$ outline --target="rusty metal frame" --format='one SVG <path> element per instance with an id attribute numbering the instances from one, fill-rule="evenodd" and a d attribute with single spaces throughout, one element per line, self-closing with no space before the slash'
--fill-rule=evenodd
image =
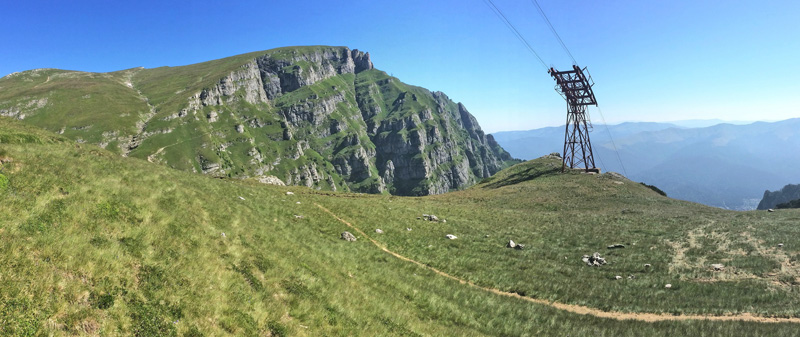
<path id="1" fill-rule="evenodd" d="M 567 101 L 567 117 L 562 165 L 562 173 L 568 167 L 572 169 L 583 163 L 585 172 L 594 172 L 599 173 L 599 169 L 596 167 L 589 135 L 589 123 L 586 115 L 587 105 L 598 105 L 592 89 L 594 83 L 586 68 L 582 69 L 573 64 L 573 70 L 560 71 L 550 68 L 549 73 L 557 82 L 555 89 Z"/>

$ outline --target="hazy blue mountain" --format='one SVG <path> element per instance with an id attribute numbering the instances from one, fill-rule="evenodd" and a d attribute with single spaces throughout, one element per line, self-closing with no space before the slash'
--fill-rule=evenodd
<path id="1" fill-rule="evenodd" d="M 698 128 L 709 127 L 714 126 L 720 124 L 727 124 L 742 125 L 751 124 L 756 121 L 733 121 L 717 119 L 692 119 L 690 120 L 686 120 L 670 121 L 669 123 L 682 127 L 689 128 Z"/>
<path id="2" fill-rule="evenodd" d="M 629 178 L 658 186 L 672 197 L 730 209 L 755 209 L 766 189 L 775 190 L 789 183 L 796 183 L 800 178 L 800 118 L 772 123 L 760 122 L 743 125 L 722 124 L 700 128 L 686 128 L 666 123 L 627 123 L 607 126 L 597 125 L 590 134 L 597 164 L 604 171 L 624 172 Z M 549 127 L 526 131 L 499 132 L 493 135 L 500 145 L 516 158 L 529 159 L 553 152 L 562 152 L 564 127 Z M 607 134 L 613 134 L 613 143 Z"/>

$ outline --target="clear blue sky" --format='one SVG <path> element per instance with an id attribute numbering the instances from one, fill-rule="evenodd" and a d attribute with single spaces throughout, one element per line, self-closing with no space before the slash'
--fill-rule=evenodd
<path id="1" fill-rule="evenodd" d="M 564 123 L 566 105 L 553 89 L 554 82 L 539 63 L 481 0 L 327 1 L 25 1 L 2 0 L 0 26 L 0 75 L 43 67 L 102 72 L 138 67 L 179 66 L 248 52 L 292 45 L 342 45 L 371 52 L 374 65 L 407 83 L 445 92 L 454 100 L 463 102 L 487 132 L 528 129 Z M 687 0 L 656 1 L 572 0 L 538 0 L 580 65 L 588 67 L 596 82 L 595 91 L 605 118 L 610 124 L 625 121 L 665 121 L 689 119 L 778 120 L 800 116 L 800 24 L 800 1 L 709 1 Z M 494 0 L 549 66 L 566 69 L 572 64 L 529 0 Z M 600 122 L 595 109 L 591 109 L 593 121 Z"/>

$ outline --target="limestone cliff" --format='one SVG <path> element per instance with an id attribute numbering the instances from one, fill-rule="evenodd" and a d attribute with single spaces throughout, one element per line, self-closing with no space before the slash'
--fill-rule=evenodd
<path id="1" fill-rule="evenodd" d="M 324 189 L 415 195 L 437 194 L 466 187 L 504 168 L 512 159 L 491 137 L 484 134 L 477 121 L 462 104 L 453 102 L 443 93 L 408 85 L 374 68 L 368 53 L 343 47 L 316 46 L 283 48 L 176 68 L 136 69 L 104 74 L 57 71 L 53 73 L 27 72 L 0 79 L 0 86 L 5 87 L 39 82 L 48 90 L 16 90 L 11 97 L 0 97 L 0 112 L 57 131 L 69 130 L 67 136 L 99 144 L 113 151 L 180 169 L 217 175 L 275 181 L 275 177 L 286 183 Z M 119 111 L 117 120 L 92 117 L 115 109 Z M 91 100 L 81 102 L 77 98 L 101 94 L 105 100 L 91 104 Z M 96 92 L 97 82 L 109 87 L 102 94 Z M 86 90 L 76 90 L 75 81 L 86 83 Z M 115 102 L 137 102 L 124 108 Z M 72 104 L 77 101 L 84 104 L 76 108 Z M 76 125 L 75 113 L 82 122 Z"/>

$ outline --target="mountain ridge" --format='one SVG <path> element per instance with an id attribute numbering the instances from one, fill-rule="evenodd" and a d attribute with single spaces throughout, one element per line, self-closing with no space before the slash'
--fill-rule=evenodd
<path id="1" fill-rule="evenodd" d="M 248 177 L 325 189 L 408 195 L 437 194 L 469 186 L 513 163 L 512 158 L 490 137 L 483 132 L 475 119 L 462 104 L 453 102 L 445 94 L 406 84 L 374 68 L 368 53 L 346 47 L 306 46 L 273 49 L 178 67 L 136 68 L 106 73 L 91 73 L 46 69 L 16 73 L 0 79 L 0 114 L 57 132 L 75 140 L 97 144 L 119 154 L 161 163 L 177 169 L 233 177 Z"/>

